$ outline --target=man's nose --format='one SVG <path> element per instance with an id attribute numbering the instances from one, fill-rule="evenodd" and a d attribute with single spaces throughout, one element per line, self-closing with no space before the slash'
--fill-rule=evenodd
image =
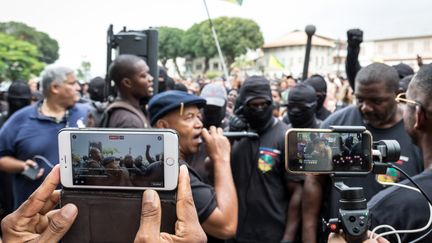
<path id="1" fill-rule="evenodd" d="M 363 102 L 360 107 L 361 111 L 364 113 L 372 112 L 374 110 L 372 105 L 368 102 Z"/>

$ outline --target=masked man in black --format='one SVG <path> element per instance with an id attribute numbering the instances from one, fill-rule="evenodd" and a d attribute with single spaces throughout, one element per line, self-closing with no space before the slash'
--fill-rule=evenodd
<path id="1" fill-rule="evenodd" d="M 304 83 L 309 85 L 313 87 L 317 98 L 316 117 L 319 119 L 323 121 L 324 120 L 332 113 L 324 107 L 324 103 L 326 98 L 327 92 L 327 85 L 325 79 L 320 75 L 312 75 L 311 77 L 307 79 Z"/>
<path id="2" fill-rule="evenodd" d="M 288 110 L 287 114 L 290 122 L 289 126 L 293 128 L 318 128 L 321 123 L 321 120 L 317 119 L 316 114 L 317 102 L 317 98 L 315 94 L 315 90 L 309 85 L 303 84 L 305 83 L 301 83 L 291 88 L 290 94 L 288 98 L 287 109 Z"/>
<path id="3" fill-rule="evenodd" d="M 246 79 L 240 90 L 236 110 L 236 114 L 244 119 L 250 130 L 259 134 L 259 138 L 244 138 L 233 142 L 231 164 L 239 202 L 239 212 L 237 234 L 234 242 L 289 242 L 294 240 L 300 219 L 301 179 L 287 173 L 284 167 L 284 134 L 287 129 L 287 125 L 272 116 L 272 96 L 269 81 L 261 76 L 253 76 Z"/>

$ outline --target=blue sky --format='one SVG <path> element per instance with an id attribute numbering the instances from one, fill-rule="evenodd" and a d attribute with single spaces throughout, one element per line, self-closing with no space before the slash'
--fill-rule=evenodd
<path id="1" fill-rule="evenodd" d="M 106 32 L 109 24 L 113 24 L 115 34 L 125 25 L 128 29 L 145 29 L 152 26 L 169 26 L 187 29 L 193 24 L 207 18 L 204 6 L 203 0 L 128 0 L 118 1 L 108 0 L 104 1 L 86 0 L 64 1 L 44 0 L 33 1 L 25 0 L 2 0 L 0 11 L 0 21 L 18 21 L 23 22 L 47 33 L 58 41 L 60 45 L 60 59 L 57 63 L 77 68 L 83 59 L 92 62 L 92 75 L 103 75 L 105 71 L 106 55 Z M 270 41 L 296 29 L 302 29 L 309 24 L 314 24 L 317 28 L 317 34 L 335 38 L 346 39 L 346 30 L 355 27 L 363 29 L 365 34 L 365 39 L 371 39 L 402 36 L 425 35 L 432 35 L 432 29 L 428 26 L 432 21 L 432 16 L 429 12 L 432 8 L 432 1 L 428 0 L 297 0 L 244 0 L 242 6 L 235 5 L 221 0 L 206 0 L 212 18 L 223 16 L 234 16 L 252 19 L 259 24 L 264 35 L 265 41 Z"/>

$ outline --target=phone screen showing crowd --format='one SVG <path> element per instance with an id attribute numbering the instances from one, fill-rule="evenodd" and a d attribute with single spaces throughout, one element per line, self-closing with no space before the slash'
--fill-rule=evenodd
<path id="1" fill-rule="evenodd" d="M 371 167 L 371 138 L 368 133 L 350 133 L 298 131 L 289 133 L 288 160 L 290 170 L 301 172 L 369 172 Z"/>
<path id="2" fill-rule="evenodd" d="M 160 188 L 164 187 L 164 139 L 163 135 L 148 134 L 124 134 L 72 133 L 70 137 L 71 139 L 71 145 L 73 185 L 86 186 L 128 187 L 151 187 Z"/>

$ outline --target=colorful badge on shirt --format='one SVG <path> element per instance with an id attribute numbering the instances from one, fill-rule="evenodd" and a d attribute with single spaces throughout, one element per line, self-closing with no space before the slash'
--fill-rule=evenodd
<path id="1" fill-rule="evenodd" d="M 279 150 L 270 148 L 262 147 L 260 147 L 259 150 L 258 168 L 259 168 L 261 172 L 265 173 L 272 170 L 272 169 L 276 162 L 277 158 L 281 153 Z"/>
<path id="2" fill-rule="evenodd" d="M 395 183 L 399 182 L 401 177 L 400 172 L 393 168 L 388 168 L 387 171 L 387 173 L 383 175 L 377 175 L 376 179 L 380 182 L 388 182 Z M 399 167 L 401 166 L 409 160 L 408 157 L 404 156 L 400 156 L 400 159 L 393 164 L 395 164 Z"/>

